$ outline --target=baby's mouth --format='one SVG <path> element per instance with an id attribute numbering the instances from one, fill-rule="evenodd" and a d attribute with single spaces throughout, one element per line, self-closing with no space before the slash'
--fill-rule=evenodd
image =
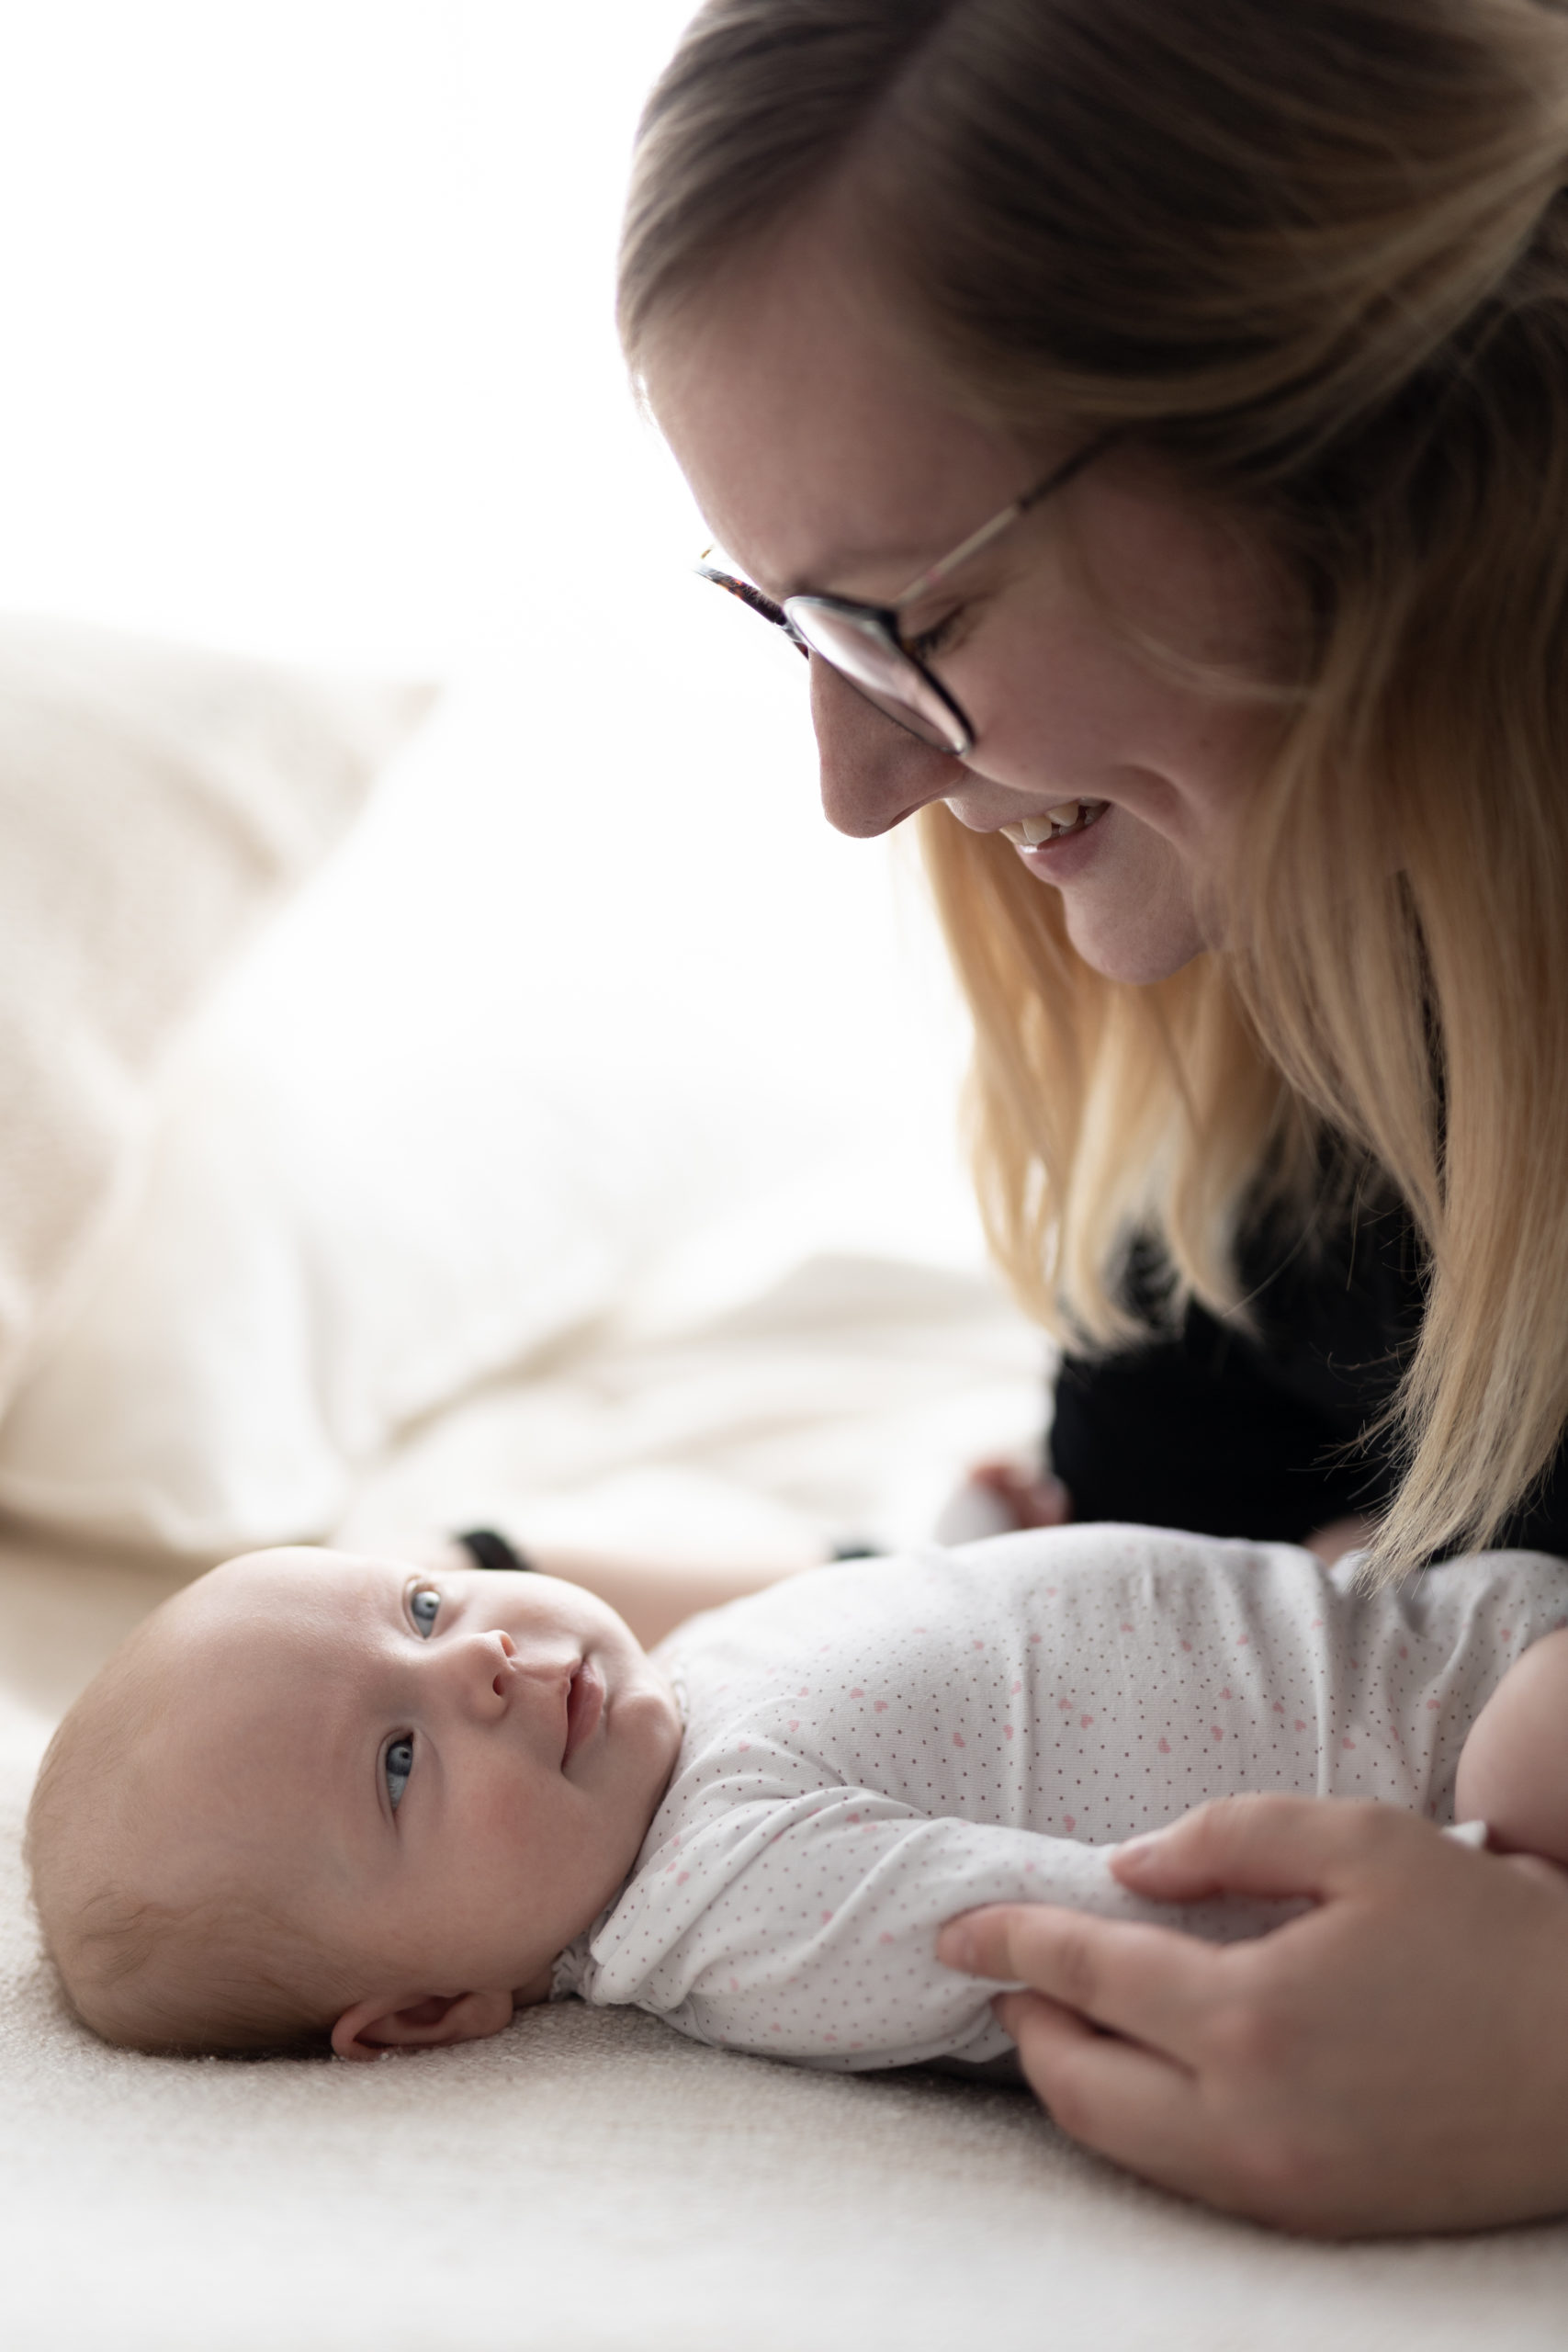
<path id="1" fill-rule="evenodd" d="M 586 1657 L 570 1678 L 566 1701 L 566 1733 L 561 1762 L 562 1770 L 597 1726 L 604 1708 L 605 1693 L 603 1679 L 595 1665 Z"/>
<path id="2" fill-rule="evenodd" d="M 1099 820 L 1110 804 L 1106 801 L 1083 798 L 1061 803 L 1047 810 L 1043 817 L 1004 825 L 1001 830 L 1005 837 L 1020 848 L 1035 848 L 1087 829 Z"/>

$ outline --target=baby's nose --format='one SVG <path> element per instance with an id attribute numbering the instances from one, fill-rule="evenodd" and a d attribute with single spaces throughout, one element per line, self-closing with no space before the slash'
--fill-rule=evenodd
<path id="1" fill-rule="evenodd" d="M 509 1634 L 498 1629 L 476 1630 L 456 1636 L 443 1645 L 434 1645 L 427 1655 L 428 1672 L 461 1712 L 475 1711 L 487 1718 L 503 1711 L 516 1697 L 521 1667 L 516 1661 L 516 1644 Z"/>

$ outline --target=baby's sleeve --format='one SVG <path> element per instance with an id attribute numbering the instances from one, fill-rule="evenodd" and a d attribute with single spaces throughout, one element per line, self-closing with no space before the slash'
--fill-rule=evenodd
<path id="1" fill-rule="evenodd" d="M 845 2072 L 908 2064 L 946 2056 L 981 2064 L 1013 2047 L 988 2006 L 1003 1984 L 947 1970 L 935 1960 L 935 1936 L 945 1920 L 981 1903 L 1032 1901 L 1178 1928 L 1222 1941 L 1263 1932 L 1285 1916 L 1281 1906 L 1234 1900 L 1180 1906 L 1152 1905 L 1128 1893 L 1110 1874 L 1111 1849 L 953 1818 L 931 1818 L 877 1793 L 844 1789 L 748 1810 L 743 1826 L 731 1815 L 687 1840 L 678 1860 L 637 1882 L 642 1899 L 622 1907 L 594 1947 L 583 1990 L 590 2000 L 636 2004 L 695 2039 Z"/>

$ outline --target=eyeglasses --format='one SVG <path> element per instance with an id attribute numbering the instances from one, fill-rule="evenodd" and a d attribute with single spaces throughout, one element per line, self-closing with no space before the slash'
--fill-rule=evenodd
<path id="1" fill-rule="evenodd" d="M 1102 435 L 987 521 L 885 605 L 817 594 L 793 594 L 779 605 L 748 581 L 700 562 L 699 572 L 783 631 L 805 656 L 818 654 L 879 710 L 924 742 L 955 757 L 974 748 L 976 732 L 959 704 L 900 636 L 899 615 L 1068 482 L 1104 447 L 1111 435 Z"/>

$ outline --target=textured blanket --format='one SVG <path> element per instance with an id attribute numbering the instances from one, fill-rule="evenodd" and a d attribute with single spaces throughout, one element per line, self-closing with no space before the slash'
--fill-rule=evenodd
<path id="1" fill-rule="evenodd" d="M 11 1548 L 0 1555 L 0 2338 L 18 2352 L 850 2352 L 850 2346 L 933 2352 L 979 2343 L 1091 2352 L 1380 2352 L 1556 2349 L 1568 2338 L 1568 2227 L 1538 2228 L 1461 2240 L 1346 2248 L 1302 2245 L 1184 2207 L 1078 2154 L 1021 2094 L 918 2075 L 830 2078 L 692 2045 L 644 2016 L 563 2007 L 529 2013 L 496 2041 L 355 2068 L 329 2062 L 173 2062 L 110 2052 L 62 2015 L 25 1910 L 17 1844 L 27 1790 L 51 1714 L 166 1580 Z"/>

